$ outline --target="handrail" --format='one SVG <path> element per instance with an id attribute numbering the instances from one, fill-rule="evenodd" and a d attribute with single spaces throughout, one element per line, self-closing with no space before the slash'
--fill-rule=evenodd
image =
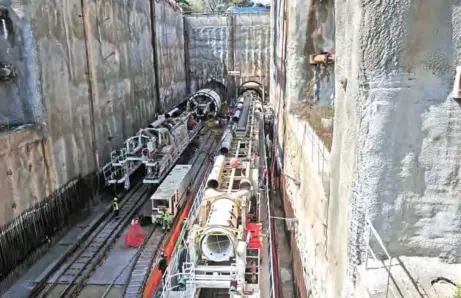
<path id="1" fill-rule="evenodd" d="M 394 297 L 399 297 L 395 292 L 393 288 L 390 287 L 391 274 L 392 260 L 393 259 L 386 248 L 381 238 L 376 230 L 373 225 L 370 219 L 366 215 L 365 219 L 367 227 L 378 243 L 380 247 L 384 252 L 389 262 L 387 267 L 383 262 L 387 275 L 386 294 L 386 298 L 389 297 L 389 290 L 391 291 Z M 368 269 L 368 252 L 370 253 L 375 261 L 380 262 L 370 245 L 370 238 L 368 235 L 367 239 L 366 248 L 367 253 L 365 257 L 365 268 Z"/>

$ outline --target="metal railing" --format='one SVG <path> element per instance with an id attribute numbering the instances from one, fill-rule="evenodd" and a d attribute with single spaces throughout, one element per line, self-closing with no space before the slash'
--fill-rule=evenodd
<path id="1" fill-rule="evenodd" d="M 269 191 L 268 186 L 266 183 L 264 195 L 266 196 L 266 200 L 267 204 L 266 205 L 268 218 L 266 219 L 267 223 L 266 235 L 268 240 L 269 252 L 269 270 L 270 274 L 269 289 L 269 298 L 272 298 L 277 297 L 275 290 L 275 283 L 274 276 L 273 272 L 278 269 L 274 267 L 273 261 L 274 259 L 274 248 L 272 244 L 272 230 L 271 213 L 269 201 L 269 195 L 268 197 Z"/>
<path id="2" fill-rule="evenodd" d="M 267 218 L 263 218 L 261 219 L 264 224 L 263 226 L 265 231 L 269 248 L 269 270 L 270 274 L 269 285 L 269 294 L 268 298 L 272 298 L 276 297 L 275 288 L 274 271 L 277 270 L 274 266 L 273 262 L 274 258 L 274 248 L 272 244 L 272 230 L 271 213 L 269 201 L 270 200 L 269 196 L 270 192 L 269 188 L 269 184 L 267 181 L 263 188 L 258 194 L 259 207 L 260 209 L 259 214 L 263 214 L 262 210 L 265 206 L 266 210 Z M 265 144 L 265 139 L 262 139 L 262 145 L 263 153 L 261 157 L 265 161 L 264 163 L 267 167 L 267 154 Z M 264 121 L 265 120 L 261 119 L 260 129 L 265 137 L 264 130 Z M 261 196 L 264 196 L 264 201 L 265 205 L 264 207 L 262 203 Z"/>
<path id="3" fill-rule="evenodd" d="M 185 236 L 189 229 L 193 224 L 202 201 L 207 182 L 205 178 L 201 184 L 200 188 L 196 195 L 188 217 L 180 234 L 178 238 L 176 246 L 172 253 L 173 257 L 169 264 L 164 276 L 165 276 L 162 293 L 161 297 L 168 297 L 168 292 L 173 288 L 171 284 L 172 279 L 185 274 L 183 273 L 177 273 L 177 265 L 179 264 L 179 260 L 180 254 L 178 253 L 181 243 L 183 243 Z M 182 297 L 190 297 L 196 291 L 194 286 L 192 290 L 190 285 L 186 292 L 181 293 Z M 208 177 L 214 165 L 210 163 L 204 177 Z"/>
<path id="4" fill-rule="evenodd" d="M 376 230 L 373 226 L 372 223 L 368 217 L 366 217 L 366 227 L 365 232 L 366 238 L 365 265 L 365 269 L 367 270 L 369 269 L 368 264 L 368 254 L 370 254 L 376 262 L 382 262 L 383 266 L 387 273 L 386 280 L 387 278 L 386 287 L 386 298 L 389 297 L 389 292 L 391 292 L 393 297 L 400 297 L 395 293 L 394 288 L 392 288 L 390 283 L 391 281 L 391 277 L 392 261 L 393 259 L 388 252 L 381 238 Z M 370 245 L 371 235 L 375 239 L 386 256 L 388 261 L 388 265 L 383 261 L 378 258 L 373 250 Z"/>

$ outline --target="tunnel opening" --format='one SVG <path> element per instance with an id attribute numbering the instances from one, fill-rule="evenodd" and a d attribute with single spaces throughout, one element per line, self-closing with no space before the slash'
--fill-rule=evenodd
<path id="1" fill-rule="evenodd" d="M 242 96 L 245 92 L 250 91 L 250 90 L 256 92 L 261 99 L 264 98 L 264 93 L 262 84 L 259 82 L 255 81 L 251 80 L 253 81 L 247 81 L 245 82 L 239 87 L 238 92 L 238 96 Z"/>

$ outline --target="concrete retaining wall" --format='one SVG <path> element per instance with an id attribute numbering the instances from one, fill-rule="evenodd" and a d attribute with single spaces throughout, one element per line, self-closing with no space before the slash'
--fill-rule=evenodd
<path id="1" fill-rule="evenodd" d="M 309 61 L 309 54 L 324 52 L 334 52 L 334 14 L 332 1 L 309 1 L 281 0 L 273 2 L 271 16 L 271 25 L 274 29 L 271 44 L 271 75 L 270 96 L 276 115 L 278 144 L 281 144 L 288 200 L 298 222 L 296 233 L 296 240 L 302 263 L 307 290 L 315 297 L 336 297 L 332 291 L 336 275 L 343 274 L 335 269 L 336 251 L 330 254 L 328 246 L 335 245 L 338 226 L 329 223 L 330 217 L 335 216 L 341 207 L 336 205 L 332 216 L 330 209 L 329 195 L 330 183 L 330 154 L 308 123 L 294 116 L 296 109 L 302 108 L 305 101 L 315 101 L 323 105 L 333 105 L 334 87 L 333 66 L 310 66 Z"/>
<path id="2" fill-rule="evenodd" d="M 156 41 L 155 48 L 157 56 L 158 65 L 157 70 L 159 81 L 160 104 L 166 112 L 174 105 L 182 101 L 186 95 L 186 82 L 184 42 L 184 25 L 183 16 L 178 6 L 172 1 L 159 0 L 158 3 L 154 0 L 155 8 L 155 29 Z"/>
<path id="3" fill-rule="evenodd" d="M 450 96 L 453 84 L 455 66 L 460 64 L 460 36 L 457 29 L 461 19 L 459 1 L 445 3 L 441 5 L 428 1 L 387 1 L 385 5 L 355 1 L 335 3 L 337 36 L 336 42 L 341 45 L 336 66 L 336 76 L 347 80 L 347 89 L 336 83 L 337 100 L 332 159 L 338 170 L 332 178 L 332 203 L 355 210 L 348 219 L 344 214 L 337 222 L 340 227 L 352 222 L 350 245 L 351 254 L 349 268 L 351 272 L 361 256 L 357 252 L 364 251 L 363 216 L 369 216 L 392 256 L 416 256 L 439 257 L 448 262 L 461 262 L 461 212 L 459 196 L 461 192 L 460 174 L 461 152 L 460 140 L 461 108 Z M 343 270 L 347 270 L 347 264 L 343 264 Z M 342 234 L 348 233 L 343 227 Z M 344 284 L 337 282 L 338 287 Z"/>
<path id="4" fill-rule="evenodd" d="M 166 98 L 160 105 L 156 93 L 156 81 L 153 69 L 153 56 L 150 6 L 149 1 L 107 0 L 83 0 L 83 8 L 80 1 L 69 0 L 55 1 L 11 1 L 1 0 L 0 4 L 8 10 L 14 22 L 16 40 L 0 41 L 1 58 L 18 66 L 18 76 L 14 82 L 19 87 L 12 92 L 11 82 L 0 83 L 1 94 L 8 94 L 25 101 L 31 97 L 36 126 L 15 132 L 10 130 L 0 135 L 0 168 L 4 169 L 0 174 L 0 226 L 23 212 L 70 180 L 93 172 L 109 159 L 110 151 L 119 147 L 126 138 L 154 119 L 154 115 L 159 106 L 170 107 L 185 95 L 185 76 L 183 58 L 182 16 L 163 2 L 156 4 L 157 11 L 158 51 L 161 94 Z"/>
<path id="5" fill-rule="evenodd" d="M 192 15 L 185 18 L 186 35 L 187 41 L 188 68 L 190 79 L 190 86 L 192 91 L 196 91 L 201 86 L 211 77 L 223 82 L 228 86 L 232 86 L 232 78 L 226 74 L 228 70 L 237 70 L 241 72 L 238 82 L 253 80 L 263 83 L 267 89 L 269 85 L 269 56 L 270 30 L 268 14 L 239 14 L 222 16 L 210 15 Z"/>
<path id="6" fill-rule="evenodd" d="M 291 116 L 287 120 L 287 134 L 285 140 L 284 161 L 284 172 L 286 192 L 295 216 L 298 221 L 296 232 L 296 240 L 304 273 L 304 279 L 308 290 L 312 291 L 315 297 L 321 297 L 322 293 L 326 293 L 327 285 L 325 281 L 328 274 L 328 269 L 326 256 L 328 209 L 329 167 L 329 153 L 306 122 L 301 121 Z"/>

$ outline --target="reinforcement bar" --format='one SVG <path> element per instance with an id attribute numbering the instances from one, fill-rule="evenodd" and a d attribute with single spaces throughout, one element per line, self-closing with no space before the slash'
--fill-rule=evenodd
<path id="1" fill-rule="evenodd" d="M 48 267 L 45 270 L 39 277 L 34 286 L 29 294 L 30 297 L 36 297 L 43 288 L 51 277 L 64 263 L 81 245 L 84 239 L 87 239 L 92 236 L 91 234 L 96 231 L 98 227 L 100 227 L 103 222 L 108 220 L 108 216 L 112 213 L 112 203 L 108 204 L 103 213 L 96 217 L 82 233 L 78 235 L 75 243 L 67 249 L 64 252 L 59 258 Z M 133 195 L 138 189 L 142 185 L 140 182 L 123 197 L 128 197 Z M 123 208 L 126 202 L 125 200 L 121 200 L 120 204 L 120 208 Z M 121 196 L 120 199 L 124 199 Z"/>

